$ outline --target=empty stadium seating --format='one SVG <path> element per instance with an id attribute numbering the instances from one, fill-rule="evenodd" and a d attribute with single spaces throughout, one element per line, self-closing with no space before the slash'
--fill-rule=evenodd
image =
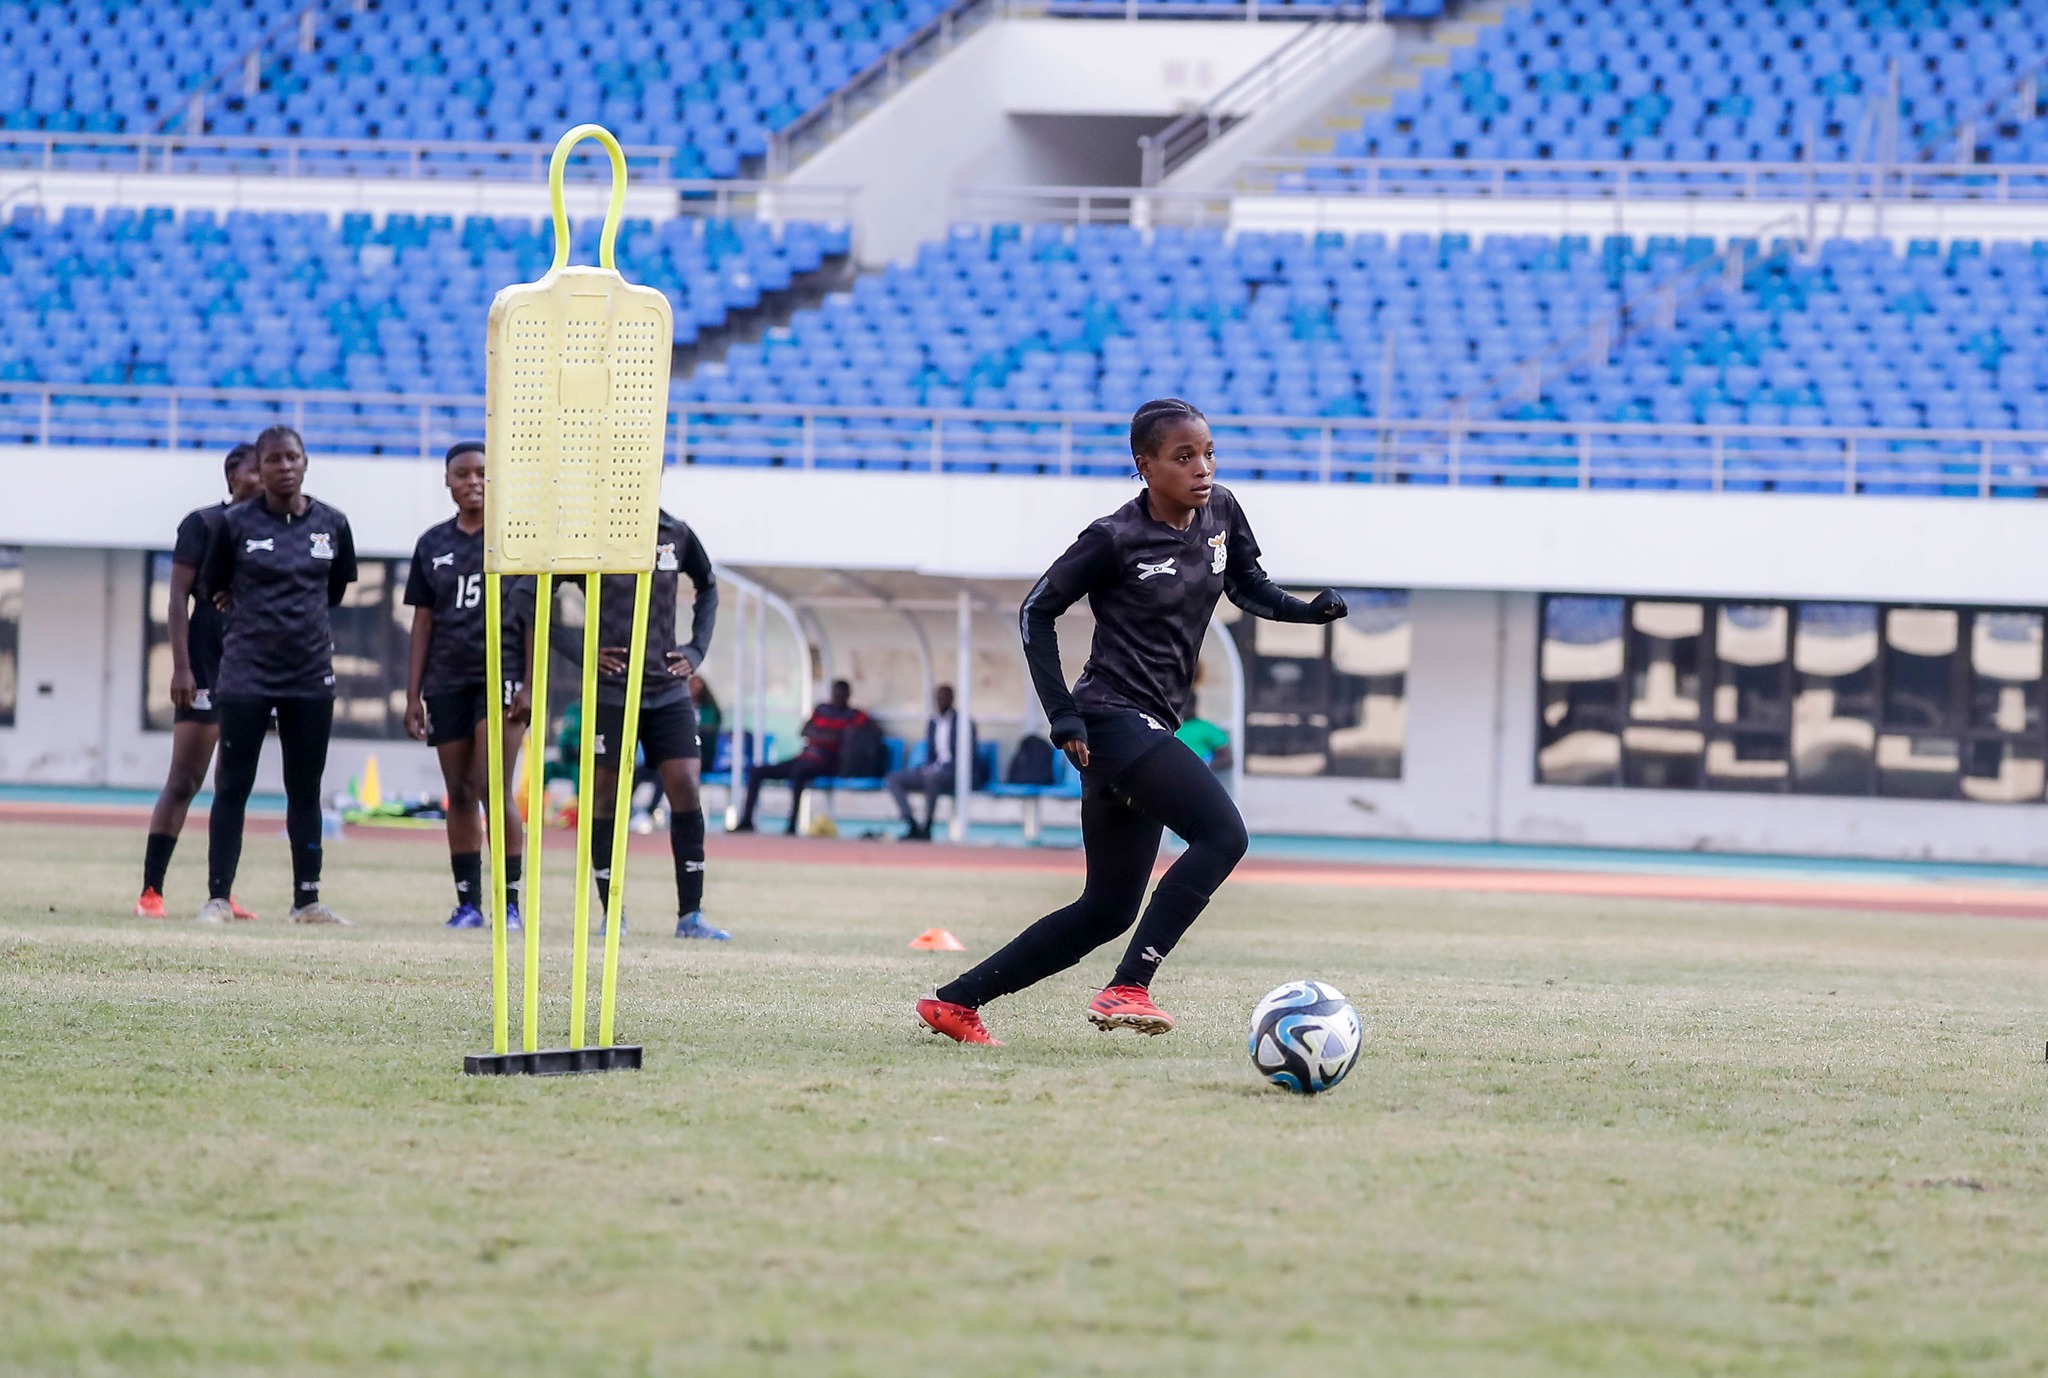
<path id="1" fill-rule="evenodd" d="M 1899 65 L 1902 113 L 1897 150 L 1903 159 L 1953 157 L 1958 126 L 1973 122 L 1981 157 L 1997 162 L 2048 162 L 2048 123 L 2017 107 L 2019 80 L 2048 59 L 2048 8 L 2025 0 L 1860 0 L 1856 3 L 1768 3 L 1764 0 L 1557 0 L 1517 6 L 1443 67 L 1421 69 L 1417 88 L 1395 94 L 1389 109 L 1368 114 L 1359 130 L 1338 134 L 1333 153 L 1353 158 L 1628 160 L 1729 163 L 1798 161 L 1811 141 L 1818 162 L 1852 161 L 1881 151 L 1868 117 L 1887 93 L 1891 66 Z M 1287 175 L 1296 186 L 1341 187 L 1363 176 L 1354 169 L 1322 168 Z M 1405 175 L 1458 179 L 1457 171 Z"/>
<path id="2" fill-rule="evenodd" d="M 380 225 L 357 213 L 332 223 L 323 213 L 191 212 L 180 218 L 165 208 L 67 209 L 53 220 L 34 207 L 17 206 L 0 236 L 0 380 L 475 395 L 481 389 L 484 315 L 498 287 L 539 277 L 552 257 L 552 230 L 546 223 L 507 217 L 390 216 Z M 667 293 L 675 308 L 677 343 L 686 343 L 847 249 L 846 229 L 794 222 L 779 230 L 756 220 L 676 218 L 662 223 L 628 219 L 616 247 L 622 271 Z M 593 260 L 597 226 L 583 223 L 575 231 L 582 260 Z"/>
<path id="3" fill-rule="evenodd" d="M 440 5 L 317 10 L 312 52 L 300 51 L 291 19 L 305 6 L 280 0 L 183 0 L 178 4 L 0 3 L 0 112 L 11 129 L 197 133 L 185 127 L 190 93 L 224 77 L 206 108 L 206 134 L 529 143 L 551 138 L 570 122 L 602 121 L 627 142 L 676 146 L 674 176 L 731 177 L 766 149 L 769 135 L 830 94 L 944 7 L 944 0 L 708 0 L 686 5 L 560 4 L 553 0 L 454 0 Z M 261 55 L 260 92 L 245 95 L 241 59 L 281 23 L 289 32 Z"/>

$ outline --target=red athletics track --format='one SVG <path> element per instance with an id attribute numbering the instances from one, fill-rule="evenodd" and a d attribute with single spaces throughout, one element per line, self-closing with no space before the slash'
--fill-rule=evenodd
<path id="1" fill-rule="evenodd" d="M 1965 882 L 1949 883 L 1673 872 L 1660 873 L 1399 865 L 1248 857 L 1233 878 L 1249 882 L 1391 891 L 1450 892 L 1746 904 L 2037 919 L 2048 919 L 2048 890 Z M 1081 856 L 1074 850 L 991 846 L 916 846 L 848 839 L 798 839 L 775 834 L 713 834 L 706 842 L 710 859 L 979 872 L 1081 874 Z M 142 831 L 148 811 L 134 807 L 0 801 L 0 822 L 86 825 Z M 350 828 L 350 836 L 442 846 L 439 828 Z M 667 855 L 666 838 L 635 836 L 632 849 Z M 559 831 L 549 833 L 549 851 L 569 848 L 571 835 Z M 204 814 L 195 808 L 188 832 Z"/>

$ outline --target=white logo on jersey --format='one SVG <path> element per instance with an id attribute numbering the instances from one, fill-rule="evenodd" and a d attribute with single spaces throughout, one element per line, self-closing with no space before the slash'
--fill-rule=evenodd
<path id="1" fill-rule="evenodd" d="M 245 554 L 255 552 L 259 550 L 274 552 L 275 548 L 274 538 L 266 538 L 262 539 L 245 539 Z"/>
<path id="2" fill-rule="evenodd" d="M 607 754 L 607 749 L 605 743 L 605 736 L 600 733 L 594 736 L 593 741 L 593 750 L 595 754 L 600 755 Z"/>
<path id="3" fill-rule="evenodd" d="M 310 533 L 311 558 L 330 561 L 336 557 L 332 542 L 332 534 L 324 532 Z"/>
<path id="4" fill-rule="evenodd" d="M 451 566 L 455 558 L 454 552 L 435 556 L 431 560 L 430 568 L 437 569 L 446 566 Z"/>
<path id="5" fill-rule="evenodd" d="M 1154 563 L 1138 562 L 1137 573 L 1140 583 L 1154 576 L 1169 575 L 1175 572 L 1175 562 L 1171 558 Z"/>
<path id="6" fill-rule="evenodd" d="M 1227 533 L 1219 533 L 1208 541 L 1213 553 L 1210 569 L 1212 573 L 1223 573 L 1227 560 Z"/>
<path id="7" fill-rule="evenodd" d="M 1166 730 L 1161 723 L 1149 714 L 1142 713 L 1138 714 L 1150 729 L 1163 732 Z"/>
<path id="8" fill-rule="evenodd" d="M 676 542 L 660 543 L 657 549 L 657 559 L 656 570 L 666 572 L 675 572 L 680 568 L 676 551 Z"/>

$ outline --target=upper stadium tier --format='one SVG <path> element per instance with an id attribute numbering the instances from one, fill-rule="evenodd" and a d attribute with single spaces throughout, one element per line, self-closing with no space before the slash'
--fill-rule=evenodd
<path id="1" fill-rule="evenodd" d="M 672 176 L 731 178 L 766 151 L 771 133 L 789 124 L 944 9 L 946 0 L 692 0 L 689 4 L 559 3 L 555 0 L 452 0 L 429 6 L 307 9 L 302 0 L 114 0 L 91 4 L 0 2 L 0 122 L 13 131 L 530 143 L 550 140 L 569 124 L 600 121 L 628 144 L 674 147 Z"/>
<path id="2" fill-rule="evenodd" d="M 1334 160 L 1515 161 L 1744 164 L 1847 163 L 1870 160 L 2041 164 L 2048 161 L 2048 127 L 2030 78 L 2048 59 L 2048 5 L 2024 0 L 1547 0 L 1512 7 L 1497 24 L 1475 27 L 1471 45 L 1449 49 L 1444 65 L 1417 66 L 1413 84 L 1365 114 L 1358 128 L 1335 132 L 1330 151 Z M 1367 180 L 1366 170 L 1340 162 L 1283 173 L 1278 184 L 1287 189 L 1344 190 Z M 1440 167 L 1383 170 L 1380 175 L 1455 183 L 1483 174 Z M 1709 170 L 1670 175 L 1706 188 L 1720 179 Z"/>

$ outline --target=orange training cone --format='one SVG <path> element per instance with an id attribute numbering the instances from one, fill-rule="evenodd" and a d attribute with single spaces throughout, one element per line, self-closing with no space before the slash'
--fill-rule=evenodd
<path id="1" fill-rule="evenodd" d="M 965 946 L 948 930 L 941 928 L 933 928 L 925 931 L 909 942 L 908 947 L 916 950 L 957 952 L 966 950 Z"/>

